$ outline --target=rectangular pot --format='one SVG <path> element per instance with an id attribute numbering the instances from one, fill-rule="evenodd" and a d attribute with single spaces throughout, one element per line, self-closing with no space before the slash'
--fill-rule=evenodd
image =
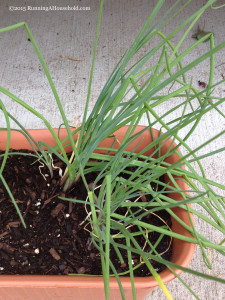
<path id="1" fill-rule="evenodd" d="M 76 299 L 83 300 L 99 300 L 104 299 L 104 285 L 102 277 L 94 276 L 38 275 L 0 275 L 0 300 L 55 300 L 59 299 L 68 300 Z M 195 245 L 178 239 L 173 239 L 173 252 L 171 261 L 186 268 L 191 260 L 195 249 Z M 137 299 L 141 300 L 158 285 L 153 277 L 139 278 L 135 278 Z M 10 147 L 13 149 L 23 149 L 32 150 L 31 146 L 23 135 L 16 131 L 12 131 Z M 46 129 L 35 129 L 28 131 L 36 141 L 42 141 L 52 146 L 56 144 L 50 132 Z M 130 145 L 126 150 L 130 151 L 137 143 L 141 141 L 135 152 L 139 151 L 151 143 L 152 139 L 150 130 L 146 130 L 142 135 Z M 120 300 L 121 296 L 115 277 L 110 277 L 110 299 Z M 127 300 L 132 299 L 131 283 L 129 277 L 122 277 L 121 280 Z M 176 220 L 172 219 L 172 229 L 174 232 L 188 236 L 191 236 L 188 231 L 183 228 Z M 189 217 L 186 211 L 180 208 L 174 208 L 173 210 L 186 224 L 190 225 Z M 160 275 L 164 283 L 168 282 L 176 277 L 167 269 L 160 273 Z M 118 141 L 114 147 L 118 147 L 126 131 L 127 127 L 126 125 L 115 133 Z M 6 145 L 7 135 L 7 131 L 0 131 L 0 150 L 4 150 Z M 166 158 L 165 162 L 172 163 L 176 162 L 179 158 L 179 154 L 174 154 Z M 173 140 L 169 140 L 161 147 L 161 155 L 165 154 Z M 106 138 L 99 146 L 111 147 L 113 138 Z M 182 190 L 189 190 L 186 184 L 183 180 L 176 179 L 177 182 Z M 60 139 L 66 138 L 67 134 L 65 129 L 60 129 Z M 177 201 L 182 200 L 180 195 L 174 193 L 170 196 Z M 159 130 L 153 130 L 154 139 L 159 136 Z M 138 126 L 136 132 L 144 129 L 144 126 Z M 150 155 L 154 150 L 149 150 L 145 155 Z M 179 274 L 182 272 L 179 270 L 174 270 Z M 176 147 L 174 143 L 172 147 Z"/>

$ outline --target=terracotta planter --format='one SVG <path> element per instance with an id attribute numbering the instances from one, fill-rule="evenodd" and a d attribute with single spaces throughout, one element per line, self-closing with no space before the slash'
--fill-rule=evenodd
<path id="1" fill-rule="evenodd" d="M 74 276 L 26 275 L 0 275 L 0 299 L 9 300 L 50 300 L 54 299 L 67 300 L 89 300 L 96 299 L 100 300 L 104 299 L 104 286 L 102 277 Z M 195 245 L 175 239 L 173 239 L 173 247 L 172 262 L 182 266 L 187 267 L 191 260 L 195 249 Z M 152 276 L 145 278 L 136 278 L 135 281 L 137 299 L 142 299 L 152 290 L 158 285 Z M 11 143 L 10 147 L 16 149 L 31 149 L 31 147 L 23 135 L 17 132 L 12 132 Z M 43 129 L 41 130 L 28 130 L 36 141 L 40 140 L 52 145 L 54 145 L 54 141 L 48 130 Z M 110 299 L 120 300 L 121 298 L 118 286 L 115 278 L 110 278 Z M 131 285 L 129 277 L 123 277 L 121 280 L 127 300 L 132 299 Z M 149 144 L 152 140 L 150 131 L 145 131 L 142 137 L 143 139 L 136 152 Z M 172 220 L 172 231 L 188 236 L 191 235 L 180 225 L 174 220 Z M 178 207 L 173 210 L 185 223 L 190 224 L 188 216 L 186 212 Z M 160 273 L 160 275 L 164 283 L 166 283 L 174 279 L 174 275 L 167 269 Z M 0 131 L 0 150 L 4 149 L 6 144 L 7 132 Z M 124 134 L 127 126 L 115 132 L 119 142 L 123 139 Z M 174 154 L 166 159 L 167 162 L 172 163 L 178 160 L 178 155 Z M 166 152 L 172 141 L 170 139 L 161 149 L 162 154 Z M 113 140 L 112 138 L 108 138 L 100 145 L 110 146 Z M 182 181 L 178 179 L 178 183 L 182 190 L 187 190 L 186 184 Z M 60 139 L 66 137 L 66 130 L 61 130 Z M 172 198 L 177 200 L 181 200 L 177 194 L 173 193 Z M 131 150 L 132 148 L 140 139 L 131 144 L 127 150 Z M 153 131 L 156 138 L 159 134 L 158 130 Z M 142 130 L 144 126 L 138 126 L 137 131 Z M 149 150 L 146 154 L 149 155 L 153 151 Z M 174 270 L 179 274 L 182 272 L 179 270 Z"/>

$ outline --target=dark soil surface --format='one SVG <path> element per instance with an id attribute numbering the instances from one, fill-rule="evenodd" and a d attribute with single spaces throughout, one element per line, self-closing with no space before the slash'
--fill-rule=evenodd
<path id="1" fill-rule="evenodd" d="M 40 168 L 40 163 L 33 164 L 35 158 L 28 156 L 18 156 L 10 155 L 8 159 L 3 175 L 12 192 L 26 223 L 26 230 L 21 223 L 14 207 L 3 184 L 0 181 L 0 274 L 32 274 L 55 275 L 75 273 L 84 274 L 93 274 L 98 275 L 102 274 L 100 254 L 93 244 L 89 232 L 91 228 L 87 221 L 80 225 L 87 215 L 83 204 L 69 202 L 58 199 L 58 196 L 64 196 L 75 199 L 86 199 L 87 194 L 84 186 L 80 180 L 65 196 L 59 183 L 60 180 L 57 169 L 54 174 L 54 179 L 50 179 L 50 176 L 41 176 L 49 173 L 46 167 Z M 168 225 L 171 226 L 170 216 L 164 211 L 159 211 L 156 216 L 151 214 L 145 217 L 144 220 L 159 227 L 164 224 L 159 218 L 163 218 Z M 156 248 L 159 253 L 163 253 L 162 258 L 169 260 L 171 256 L 171 245 L 169 237 L 164 237 L 161 242 Z M 128 270 L 127 261 L 127 254 L 122 249 L 121 252 L 124 256 L 125 264 L 121 265 L 113 249 L 111 249 L 110 256 L 118 272 L 124 272 Z M 146 266 L 143 264 L 134 272 L 135 276 L 147 276 L 151 275 Z M 153 232 L 147 235 L 152 244 L 156 243 L 159 233 Z M 157 262 L 150 261 L 156 270 L 160 273 L 165 267 Z M 140 256 L 132 253 L 133 265 L 137 265 L 140 261 Z M 87 177 L 88 184 L 92 182 L 97 174 L 89 174 Z M 143 241 L 137 240 L 148 251 L 148 244 L 146 247 L 144 238 L 142 236 Z M 141 201 L 149 201 L 146 195 Z M 54 161 L 54 164 L 60 166 L 60 162 Z M 133 226 L 130 230 L 134 231 L 136 226 Z M 2 159 L 0 157 L 0 167 Z"/>

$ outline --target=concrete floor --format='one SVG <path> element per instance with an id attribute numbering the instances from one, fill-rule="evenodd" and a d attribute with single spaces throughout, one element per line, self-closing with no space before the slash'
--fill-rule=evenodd
<path id="1" fill-rule="evenodd" d="M 76 116 L 82 115 L 84 109 L 93 50 L 99 5 L 100 0 L 65 1 L 24 0 L 8 1 L 0 1 L 0 28 L 25 21 L 31 30 L 48 66 L 69 120 L 72 124 Z M 21 28 L 0 35 L 0 81 L 2 86 L 8 89 L 13 93 L 44 114 L 52 125 L 57 128 L 61 120 L 48 84 L 31 44 L 27 39 L 25 29 Z M 136 36 L 156 1 L 142 0 L 117 0 L 113 1 L 105 0 L 98 48 L 90 106 L 92 108 L 106 79 L 119 59 L 132 42 Z M 188 275 L 183 273 L 182 277 L 198 295 L 200 299 L 210 299 L 222 300 L 225 296 L 225 286 Z M 205 22 L 205 30 L 214 32 L 216 45 L 225 39 L 225 8 L 218 10 L 209 10 L 199 20 L 199 24 L 202 28 Z M 218 115 L 210 113 L 203 121 L 198 131 L 189 142 L 190 147 L 196 146 L 225 128 L 224 120 L 220 119 Z M 23 123 L 26 128 L 44 128 L 43 123 L 19 107 L 4 95 L 0 95 L 10 112 Z M 205 170 L 209 178 L 224 184 L 224 171 L 225 165 L 224 154 L 222 153 L 204 161 Z M 29 6 L 40 6 L 53 5 L 60 6 L 75 5 L 91 7 L 86 11 L 16 11 L 8 7 L 26 7 Z M 167 285 L 174 299 L 179 300 L 194 299 L 187 290 L 177 279 Z M 196 86 L 198 80 L 207 81 L 208 75 L 208 62 L 194 69 L 191 75 Z M 221 80 L 221 74 L 225 74 L 225 49 L 216 57 L 215 81 Z M 212 252 L 213 269 L 211 275 L 224 273 L 225 260 Z M 201 272 L 209 272 L 202 261 L 200 252 L 198 248 L 190 267 Z M 203 5 L 206 1 L 195 1 L 187 7 L 186 14 L 190 14 Z M 145 299 L 165 299 L 161 289 L 157 289 Z M 200 224 L 195 224 L 202 234 L 214 237 L 214 231 L 209 231 Z M 225 142 L 224 135 L 218 145 L 210 144 L 205 152 L 224 146 Z M 209 43 L 203 43 L 200 48 L 196 51 L 196 55 L 200 55 L 208 49 Z M 215 91 L 220 97 L 225 95 L 225 84 Z M 182 46 L 183 50 L 193 42 L 190 35 Z M 181 13 L 180 17 L 175 19 L 173 26 L 177 25 L 186 15 Z M 173 38 L 174 45 L 178 42 L 180 37 L 179 34 Z M 61 57 L 64 56 L 75 58 L 81 61 L 73 61 Z M 166 5 L 170 5 L 175 1 L 167 0 Z M 171 31 L 171 25 L 166 30 Z M 143 120 L 144 125 L 147 120 Z"/>

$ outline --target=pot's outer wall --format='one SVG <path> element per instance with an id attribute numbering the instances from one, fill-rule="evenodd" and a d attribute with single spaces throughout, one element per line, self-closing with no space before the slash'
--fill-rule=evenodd
<path id="1" fill-rule="evenodd" d="M 50 300 L 55 299 L 71 300 L 77 299 L 86 300 L 99 300 L 104 299 L 104 284 L 102 278 L 97 277 L 79 276 L 52 276 L 44 275 L 40 276 L 36 275 L 0 275 L 0 300 Z M 173 249 L 172 262 L 182 266 L 187 267 L 191 260 L 195 249 L 195 245 L 174 238 L 173 243 Z M 135 278 L 135 284 L 138 300 L 142 300 L 146 295 L 158 285 L 153 277 L 148 277 L 144 278 Z M 11 138 L 10 147 L 14 149 L 24 149 L 31 150 L 32 148 L 23 135 L 15 131 L 11 131 Z M 40 140 L 54 146 L 55 142 L 48 130 L 44 129 L 28 130 L 36 141 Z M 141 139 L 141 144 L 136 148 L 136 153 L 147 146 L 152 140 L 150 130 L 145 130 L 141 137 L 136 140 L 128 147 L 128 151 L 132 149 Z M 116 300 L 121 299 L 120 292 L 115 278 L 110 278 L 110 300 Z M 121 281 L 125 291 L 126 299 L 131 300 L 132 298 L 131 286 L 129 277 L 122 277 Z M 175 208 L 174 211 L 186 224 L 190 225 L 190 221 L 187 212 L 179 208 Z M 172 218 L 172 231 L 189 236 L 191 235 Z M 160 273 L 160 275 L 164 283 L 165 283 L 175 278 L 173 274 L 167 269 Z M 118 147 L 126 131 L 127 127 L 126 125 L 115 133 L 119 142 L 116 142 L 114 147 Z M 7 136 L 7 132 L 1 132 L 0 145 L 0 150 L 4 150 L 6 145 Z M 178 154 L 174 154 L 166 159 L 166 163 L 173 163 L 180 158 Z M 161 149 L 161 153 L 164 154 L 171 144 L 172 140 L 168 140 Z M 188 190 L 186 183 L 181 180 L 177 179 L 176 180 L 182 190 Z M 113 139 L 109 138 L 99 145 L 107 147 L 112 145 Z M 65 129 L 60 129 L 60 140 L 67 136 Z M 159 136 L 159 130 L 153 130 L 154 139 Z M 182 200 L 179 195 L 173 193 L 172 198 L 178 200 Z M 135 132 L 145 129 L 145 126 L 138 126 Z M 150 150 L 145 154 L 150 155 L 153 150 Z M 182 272 L 179 270 L 174 270 L 179 274 Z M 174 143 L 173 147 L 177 146 Z"/>

